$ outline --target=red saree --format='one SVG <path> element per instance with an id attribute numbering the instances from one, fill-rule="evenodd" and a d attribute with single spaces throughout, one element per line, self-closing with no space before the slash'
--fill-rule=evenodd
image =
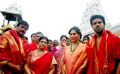
<path id="1" fill-rule="evenodd" d="M 105 74 L 103 73 L 110 74 L 115 74 L 116 70 L 115 71 L 115 66 L 116 62 L 115 64 L 115 59 L 120 59 L 120 39 L 116 36 L 110 32 L 108 31 L 104 31 L 100 44 L 99 49 L 99 51 L 97 50 L 96 45 L 96 36 L 95 36 L 90 40 L 89 44 L 89 48 L 87 49 L 88 61 L 88 69 L 87 73 L 90 74 Z"/>
<path id="2" fill-rule="evenodd" d="M 65 64 L 65 70 L 66 74 L 84 74 L 85 68 L 86 70 L 87 63 L 87 59 L 86 46 L 85 44 L 80 43 L 76 48 L 74 52 L 71 52 L 69 48 L 65 48 L 64 60 Z"/>
<path id="3" fill-rule="evenodd" d="M 34 62 L 30 63 L 30 69 L 36 74 L 48 74 L 49 73 L 52 61 L 52 54 L 49 52 L 46 53 L 42 56 L 36 60 Z"/>
<path id="4" fill-rule="evenodd" d="M 0 61 L 8 61 L 14 63 L 12 64 L 19 65 L 22 69 L 25 57 L 25 53 L 28 53 L 26 52 L 27 50 L 28 52 L 28 46 L 26 46 L 28 44 L 24 42 L 27 42 L 23 40 L 23 43 L 15 30 L 11 30 L 6 32 L 5 32 L 2 37 L 2 42 L 0 44 Z M 21 72 L 17 73 L 18 72 L 15 72 L 7 66 L 4 66 L 3 69 L 4 73 L 7 74 L 21 74 Z M 26 51 L 25 52 L 24 47 L 26 47 L 27 48 Z"/>

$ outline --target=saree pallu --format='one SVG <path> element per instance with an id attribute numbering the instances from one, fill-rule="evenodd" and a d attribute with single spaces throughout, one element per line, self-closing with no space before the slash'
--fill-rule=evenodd
<path id="1" fill-rule="evenodd" d="M 86 69 L 87 65 L 87 60 L 88 62 L 87 57 L 86 48 L 86 44 L 79 43 L 79 44 L 76 48 L 74 52 L 71 52 L 69 48 L 65 48 L 64 61 L 65 69 L 65 73 L 68 74 L 85 74 Z"/>
<path id="2" fill-rule="evenodd" d="M 2 42 L 0 44 L 0 50 L 1 48 L 0 53 L 0 61 L 8 61 L 16 65 L 19 65 L 21 69 L 23 67 L 25 56 L 25 52 L 27 51 L 24 51 L 24 48 L 26 45 L 25 46 L 23 45 L 27 41 L 24 41 L 24 43 L 22 41 L 15 30 L 12 30 L 5 32 L 2 37 Z M 21 74 L 21 72 L 15 72 L 10 68 L 8 66 L 4 66 L 3 69 L 4 73 L 7 74 Z"/>
<path id="3" fill-rule="evenodd" d="M 62 57 L 64 56 L 64 49 L 56 49 L 56 50 L 53 55 L 55 58 L 57 62 L 57 74 L 60 74 L 61 72 L 61 70 L 60 65 L 62 61 Z"/>
<path id="4" fill-rule="evenodd" d="M 88 69 L 87 74 L 105 74 L 103 73 L 112 74 L 116 74 L 116 69 L 117 71 L 116 67 L 118 66 L 116 63 L 116 59 L 120 59 L 120 39 L 109 31 L 105 30 L 107 31 L 104 31 L 100 44 L 99 48 L 99 52 L 96 48 L 96 35 L 92 36 L 94 37 L 89 41 L 89 48 L 87 49 L 88 61 Z M 108 66 L 105 68 L 105 64 Z M 96 60 L 97 58 L 97 62 Z M 107 57 L 107 60 L 106 59 Z M 107 62 L 107 65 L 106 63 Z"/>
<path id="5" fill-rule="evenodd" d="M 30 70 L 34 71 L 33 72 L 33 73 L 38 74 L 48 74 L 49 73 L 52 61 L 52 54 L 49 52 L 46 53 L 36 60 L 31 63 L 30 64 Z"/>

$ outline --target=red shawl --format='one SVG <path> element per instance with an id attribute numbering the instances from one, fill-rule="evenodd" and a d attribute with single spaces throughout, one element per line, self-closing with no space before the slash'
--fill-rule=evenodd
<path id="1" fill-rule="evenodd" d="M 108 60 L 107 58 L 108 66 L 107 70 L 108 74 L 112 73 L 113 69 L 114 71 L 115 63 L 115 59 L 119 59 L 120 57 L 120 46 L 119 48 L 120 44 L 119 46 L 120 42 L 120 39 L 116 36 L 110 32 L 108 31 L 104 31 L 100 44 L 99 48 L 99 52 L 97 51 L 96 46 L 96 36 L 95 36 L 90 40 L 89 44 L 89 48 L 87 49 L 88 61 L 88 72 L 86 73 L 91 74 L 96 74 L 96 70 L 94 69 L 98 68 L 93 64 L 97 62 L 94 61 L 96 56 L 98 60 L 98 67 L 101 73 L 105 72 L 104 71 L 104 68 L 106 56 L 107 56 Z M 106 53 L 107 50 L 107 54 Z M 106 48 L 107 46 L 107 49 Z"/>
<path id="2" fill-rule="evenodd" d="M 1 52 L 0 55 L 0 60 L 3 61 L 1 60 L 6 60 L 11 62 L 17 65 L 21 65 L 20 66 L 22 69 L 23 62 L 25 58 L 25 53 L 26 53 L 28 52 L 24 51 L 24 47 L 28 48 L 26 45 L 28 44 L 24 42 L 27 42 L 23 40 L 23 43 L 20 39 L 20 38 L 15 30 L 11 30 L 6 32 L 5 32 L 2 37 L 6 39 L 7 39 L 8 43 L 7 41 L 7 46 L 6 47 L 2 47 L 2 43 L 4 44 L 4 42 L 2 42 L 0 46 L 1 51 L 0 52 Z M 10 74 L 13 72 L 7 67 L 3 70 L 5 70 L 5 73 Z"/>

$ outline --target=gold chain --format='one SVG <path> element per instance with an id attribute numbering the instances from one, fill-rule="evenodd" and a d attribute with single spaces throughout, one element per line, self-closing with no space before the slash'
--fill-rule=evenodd
<path id="1" fill-rule="evenodd" d="M 70 50 L 72 52 L 74 52 L 77 47 L 78 46 L 80 42 L 79 41 L 73 50 L 72 45 L 71 43 Z"/>

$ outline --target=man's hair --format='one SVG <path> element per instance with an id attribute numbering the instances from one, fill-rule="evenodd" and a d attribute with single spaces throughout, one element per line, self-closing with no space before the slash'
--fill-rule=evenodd
<path id="1" fill-rule="evenodd" d="M 105 20 L 103 16 L 101 15 L 92 15 L 90 19 L 90 23 L 92 26 L 92 21 L 97 18 L 101 19 L 105 26 Z"/>
<path id="2" fill-rule="evenodd" d="M 43 37 L 43 33 L 41 32 L 36 32 L 36 34 L 41 34 Z"/>
<path id="3" fill-rule="evenodd" d="M 88 35 L 85 35 L 83 38 L 83 40 L 87 39 L 88 41 L 90 39 Z"/>
<path id="4" fill-rule="evenodd" d="M 32 39 L 32 36 L 36 34 L 37 33 L 32 33 L 31 36 Z"/>
<path id="5" fill-rule="evenodd" d="M 29 29 L 29 25 L 26 21 L 22 20 L 19 20 L 17 24 L 17 28 L 19 25 L 23 25 L 28 27 Z"/>
<path id="6" fill-rule="evenodd" d="M 52 42 L 52 40 L 50 39 L 48 39 L 48 42 Z"/>

